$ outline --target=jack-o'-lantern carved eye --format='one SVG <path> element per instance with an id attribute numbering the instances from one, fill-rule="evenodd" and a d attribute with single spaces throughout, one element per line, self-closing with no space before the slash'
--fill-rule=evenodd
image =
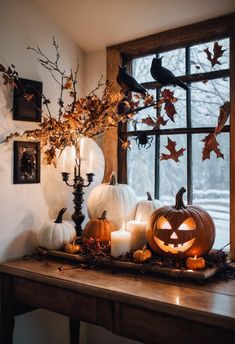
<path id="1" fill-rule="evenodd" d="M 193 218 L 191 217 L 190 217 L 184 221 L 179 227 L 178 229 L 181 230 L 195 230 L 196 228 L 196 224 Z"/>
<path id="2" fill-rule="evenodd" d="M 169 229 L 169 230 L 173 228 L 171 226 L 167 219 L 163 216 L 162 216 L 158 219 L 157 224 L 157 228 L 160 229 Z"/>

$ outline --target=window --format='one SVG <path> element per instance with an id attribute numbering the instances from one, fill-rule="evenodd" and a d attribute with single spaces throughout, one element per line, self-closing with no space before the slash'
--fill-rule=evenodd
<path id="1" fill-rule="evenodd" d="M 124 152 L 119 146 L 119 182 L 126 182 L 133 186 L 139 196 L 144 196 L 148 190 L 164 203 L 173 204 L 175 195 L 179 188 L 184 185 L 187 190 L 187 203 L 200 205 L 210 213 L 215 221 L 217 233 L 214 248 L 220 248 L 232 240 L 231 249 L 231 256 L 235 258 L 235 237 L 233 229 L 235 222 L 235 212 L 232 206 L 235 196 L 235 165 L 235 160 L 232 147 L 234 133 L 233 129 L 234 85 L 234 41 L 233 32 L 234 14 L 181 28 L 161 33 L 117 46 L 108 49 L 108 76 L 110 80 L 115 74 L 109 66 L 109 56 L 124 63 L 129 65 L 132 75 L 148 89 L 149 93 L 154 95 L 156 100 L 160 95 L 158 85 L 151 77 L 150 68 L 153 56 L 163 56 L 162 64 L 172 71 L 191 87 L 188 91 L 172 86 L 166 87 L 173 91 L 178 100 L 175 104 L 177 112 L 175 116 L 175 123 L 169 120 L 166 125 L 154 130 L 150 127 L 142 124 L 137 125 L 136 130 L 130 125 L 122 125 L 119 129 L 119 135 L 124 139 L 129 138 L 132 143 L 132 149 Z M 224 159 L 217 159 L 212 152 L 210 160 L 202 161 L 203 138 L 214 130 L 219 113 L 219 108 L 224 102 L 231 100 L 231 123 L 227 123 L 222 132 L 218 137 L 220 148 L 224 155 Z M 172 160 L 159 161 L 160 153 L 168 153 L 165 148 L 168 137 L 177 142 L 177 148 L 187 148 L 179 163 Z M 218 42 L 226 50 L 220 59 L 221 65 L 215 65 L 212 69 L 211 64 L 207 59 L 204 49 L 213 50 L 214 42 Z M 138 148 L 135 139 L 138 131 L 146 131 L 147 135 L 152 138 L 151 148 Z M 156 117 L 156 110 L 152 108 L 138 113 L 138 122 L 149 114 Z"/>
<path id="2" fill-rule="evenodd" d="M 170 89 L 178 100 L 175 104 L 177 113 L 174 118 L 174 122 L 168 119 L 167 124 L 156 130 L 140 122 L 148 115 L 157 116 L 156 109 L 146 109 L 140 112 L 137 117 L 137 131 L 144 131 L 153 138 L 150 148 L 139 148 L 136 139 L 136 132 L 132 125 L 127 125 L 127 132 L 123 132 L 131 141 L 131 150 L 127 152 L 127 181 L 135 190 L 138 195 L 144 197 L 148 190 L 165 204 L 174 204 L 175 195 L 181 186 L 186 186 L 188 203 L 200 205 L 211 214 L 216 225 L 217 233 L 214 247 L 218 249 L 229 243 L 229 133 L 229 124 L 218 138 L 225 159 L 217 158 L 212 152 L 210 160 L 202 161 L 203 139 L 216 127 L 219 111 L 219 107 L 229 100 L 229 38 L 219 40 L 219 45 L 223 47 L 224 53 L 219 60 L 221 64 L 216 64 L 213 68 L 204 51 L 207 47 L 212 52 L 215 41 L 161 53 L 163 64 L 178 76 L 183 77 L 190 76 L 190 89 L 186 91 L 180 87 L 168 86 L 160 89 Z M 151 60 L 156 56 L 152 55 L 133 59 L 131 63 L 132 75 L 143 83 L 150 93 L 157 99 L 160 92 L 150 74 Z M 178 163 L 173 160 L 160 160 L 160 153 L 169 153 L 165 148 L 168 138 L 176 142 L 178 149 L 184 146 L 186 150 Z M 162 109 L 161 114 L 167 119 L 166 115 Z"/>

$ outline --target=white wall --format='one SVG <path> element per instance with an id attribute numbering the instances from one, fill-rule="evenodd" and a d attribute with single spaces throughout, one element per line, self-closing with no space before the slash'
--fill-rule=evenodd
<path id="1" fill-rule="evenodd" d="M 4 65 L 13 63 L 22 77 L 43 81 L 44 93 L 51 99 L 53 108 L 56 114 L 57 89 L 54 85 L 50 76 L 41 68 L 32 52 L 26 50 L 27 46 L 34 46 L 38 44 L 41 48 L 46 50 L 48 54 L 52 54 L 53 49 L 51 45 L 53 35 L 59 45 L 62 56 L 62 64 L 69 68 L 75 66 L 77 56 L 80 64 L 79 73 L 79 90 L 81 95 L 86 94 L 95 88 L 101 75 L 106 75 L 106 51 L 102 50 L 92 53 L 86 54 L 45 14 L 35 1 L 29 0 L 0 0 L 0 62 Z M 0 217 L 1 221 L 0 232 L 0 260 L 21 256 L 27 253 L 31 253 L 37 241 L 37 234 L 43 222 L 55 216 L 57 210 L 64 206 L 69 205 L 69 211 L 72 212 L 71 189 L 70 193 L 61 181 L 60 171 L 45 165 L 41 169 L 41 184 L 13 185 L 12 180 L 13 163 L 12 152 L 12 142 L 9 143 L 0 145 Z M 64 344 L 69 343 L 68 334 L 68 321 L 64 317 L 45 311 L 39 310 L 32 313 L 21 316 L 17 318 L 14 336 L 14 344 Z M 9 89 L 4 86 L 0 79 L 0 139 L 10 132 L 28 128 L 32 128 L 32 123 L 13 121 L 10 111 L 12 104 L 12 97 Z M 112 335 L 109 331 L 90 325 L 88 327 L 83 326 L 81 343 L 93 344 L 106 343 L 129 344 L 134 342 Z"/>
<path id="2" fill-rule="evenodd" d="M 105 82 L 106 80 L 106 51 L 107 50 L 104 49 L 90 53 L 87 53 L 85 58 L 84 75 L 85 75 L 84 82 L 84 88 L 85 94 L 87 94 L 97 87 L 98 82 L 100 79 L 102 75 L 103 77 L 102 81 Z M 100 96 L 101 94 L 102 88 L 95 93 Z"/>
<path id="3" fill-rule="evenodd" d="M 71 212 L 71 190 L 67 191 L 66 187 L 61 180 L 60 171 L 50 166 L 41 166 L 41 184 L 13 185 L 12 181 L 13 167 L 12 148 L 14 143 L 10 143 L 0 145 L 0 189 L 0 217 L 1 221 L 0 232 L 0 261 L 21 256 L 27 253 L 31 253 L 37 241 L 37 234 L 43 222 L 50 218 L 55 217 L 56 211 L 69 203 Z M 44 92 L 51 100 L 53 112 L 56 113 L 57 109 L 56 103 L 59 96 L 58 91 L 49 75 L 36 61 L 36 57 L 31 51 L 27 50 L 27 46 L 36 46 L 37 44 L 51 56 L 53 51 L 52 44 L 52 39 L 54 35 L 62 54 L 62 65 L 66 68 L 75 67 L 77 57 L 80 65 L 79 76 L 79 87 L 82 95 L 84 60 L 84 52 L 42 11 L 35 1 L 29 0 L 0 0 L 0 63 L 6 66 L 12 63 L 16 66 L 20 76 L 26 78 L 43 81 Z M 17 318 L 13 344 L 47 344 L 51 343 L 64 344 L 68 343 L 68 322 L 64 317 L 40 310 L 31 314 L 27 314 Z M 12 97 L 11 90 L 3 84 L 1 79 L 0 84 L 0 139 L 10 132 L 30 128 L 36 124 L 19 121 L 13 121 L 10 110 L 12 106 Z"/>

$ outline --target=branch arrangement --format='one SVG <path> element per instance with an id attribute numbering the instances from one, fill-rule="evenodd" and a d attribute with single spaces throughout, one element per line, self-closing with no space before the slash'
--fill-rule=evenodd
<path id="1" fill-rule="evenodd" d="M 35 139 L 41 141 L 41 145 L 45 147 L 44 158 L 47 164 L 52 164 L 56 167 L 56 156 L 57 151 L 62 152 L 65 147 L 75 145 L 78 139 L 83 136 L 92 137 L 105 131 L 117 126 L 119 122 L 132 122 L 134 129 L 139 122 L 135 119 L 135 115 L 140 111 L 151 107 L 157 108 L 156 117 L 148 116 L 140 121 L 153 129 L 157 129 L 167 124 L 168 120 L 174 121 L 176 110 L 174 105 L 177 100 L 173 92 L 168 89 L 163 89 L 159 100 L 155 101 L 151 95 L 143 91 L 142 94 L 135 94 L 131 99 L 125 95 L 123 90 L 113 93 L 112 90 L 112 84 L 107 81 L 103 83 L 103 78 L 101 77 L 96 88 L 84 97 L 78 97 L 77 84 L 77 79 L 79 67 L 78 61 L 74 72 L 71 68 L 68 74 L 60 65 L 60 58 L 59 47 L 53 37 L 53 46 L 55 50 L 55 56 L 54 60 L 47 57 L 40 47 L 27 47 L 37 55 L 37 59 L 41 66 L 48 71 L 56 84 L 59 87 L 58 114 L 53 114 L 50 108 L 50 100 L 43 94 L 39 94 L 42 98 L 46 111 L 42 116 L 42 121 L 35 130 L 26 130 L 21 133 L 16 132 L 9 135 L 2 142 L 6 142 L 15 137 Z M 216 137 L 221 131 L 229 115 L 229 102 L 226 102 L 220 109 L 220 119 L 215 132 L 209 135 L 204 139 L 205 145 L 203 152 L 203 160 L 209 158 L 211 151 L 215 151 L 218 157 L 224 157 L 219 150 Z M 0 63 L 0 71 L 4 80 L 4 84 L 16 87 L 20 82 L 18 74 L 14 65 L 7 68 Z M 178 157 L 182 155 L 185 149 L 175 150 L 176 142 L 168 142 L 167 150 L 168 148 L 171 154 L 162 154 L 161 160 L 171 159 L 179 162 Z M 29 94 L 25 91 L 24 98 L 31 103 L 33 95 Z M 122 148 L 130 148 L 130 141 L 122 141 Z M 105 87 L 102 96 L 98 97 L 96 93 L 101 87 Z M 71 101 L 65 104 L 64 98 L 65 94 L 69 94 Z M 149 145 L 148 138 L 142 137 L 143 142 L 147 141 Z M 164 109 L 166 118 L 162 114 L 161 109 Z M 212 62 L 215 63 L 215 57 Z"/>

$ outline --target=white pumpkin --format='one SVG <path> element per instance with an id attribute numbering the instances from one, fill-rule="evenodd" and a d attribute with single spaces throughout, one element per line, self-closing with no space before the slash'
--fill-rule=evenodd
<path id="1" fill-rule="evenodd" d="M 66 210 L 66 208 L 62 208 L 59 213 L 55 221 L 51 220 L 44 225 L 41 230 L 39 234 L 39 245 L 45 248 L 52 250 L 58 250 L 63 248 L 65 244 L 71 242 L 75 239 L 76 235 L 76 233 L 75 229 L 72 224 L 68 221 L 64 221 L 63 223 L 62 219 L 63 215 Z"/>
<path id="2" fill-rule="evenodd" d="M 140 200 L 137 205 L 136 210 L 135 216 L 135 220 L 147 222 L 152 214 L 155 210 L 162 206 L 161 202 L 158 200 L 154 200 L 151 195 L 150 192 L 147 192 L 147 200 Z"/>
<path id="3" fill-rule="evenodd" d="M 106 209 L 107 213 L 107 219 L 113 223 L 115 229 L 119 229 L 122 227 L 123 223 L 134 219 L 136 206 L 138 201 L 137 197 L 133 189 L 129 185 L 125 184 L 118 184 L 116 180 L 115 174 L 112 174 L 110 182 L 101 184 L 95 187 L 90 194 L 87 201 L 88 214 L 90 219 L 95 219 L 99 217 Z"/>

